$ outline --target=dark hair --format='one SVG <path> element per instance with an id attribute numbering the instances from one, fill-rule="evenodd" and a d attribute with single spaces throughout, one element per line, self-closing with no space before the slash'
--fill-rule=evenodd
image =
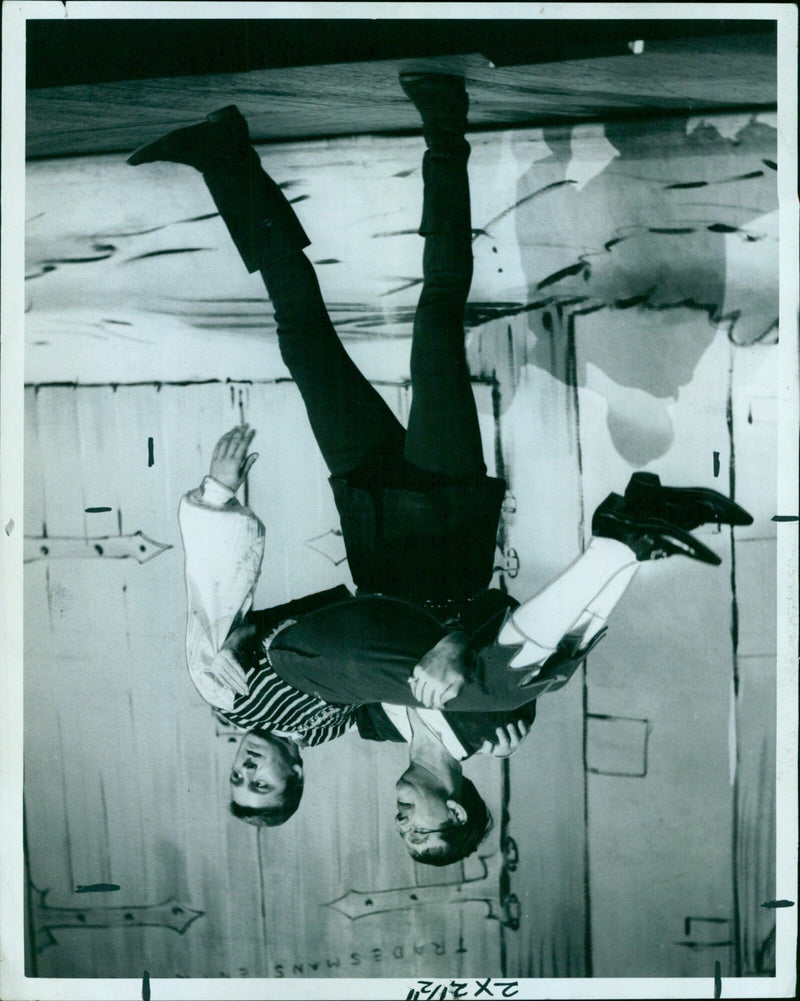
<path id="1" fill-rule="evenodd" d="M 443 866 L 455 863 L 471 855 L 478 847 L 492 829 L 493 819 L 484 801 L 471 781 L 463 777 L 461 793 L 459 801 L 466 811 L 467 816 L 465 824 L 450 823 L 439 832 L 445 845 L 423 849 L 419 852 L 412 851 L 408 852 L 415 861 L 428 865 Z"/>
<path id="2" fill-rule="evenodd" d="M 304 781 L 303 776 L 293 771 L 287 778 L 284 794 L 284 800 L 279 806 L 262 808 L 243 806 L 232 800 L 229 805 L 231 814 L 249 824 L 259 827 L 273 827 L 282 825 L 293 816 L 299 805 L 303 793 Z"/>

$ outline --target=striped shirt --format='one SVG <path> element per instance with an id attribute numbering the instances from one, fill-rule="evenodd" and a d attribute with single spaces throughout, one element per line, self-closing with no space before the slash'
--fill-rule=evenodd
<path id="1" fill-rule="evenodd" d="M 233 711 L 217 710 L 226 720 L 244 729 L 259 729 L 299 734 L 308 746 L 314 746 L 341 736 L 354 725 L 357 706 L 332 705 L 315 696 L 304 693 L 290 685 L 276 674 L 265 655 L 257 667 L 246 672 L 248 694 L 235 696 Z"/>
<path id="2" fill-rule="evenodd" d="M 180 503 L 179 518 L 185 553 L 185 568 L 189 613 L 187 623 L 187 660 L 190 676 L 199 693 L 222 718 L 243 729 L 259 729 L 301 737 L 306 744 L 316 745 L 343 735 L 355 722 L 356 705 L 331 705 L 288 684 L 272 670 L 267 653 L 271 637 L 293 620 L 286 618 L 261 644 L 234 653 L 248 684 L 247 696 L 238 695 L 216 670 L 215 662 L 234 624 L 242 623 L 253 604 L 253 596 L 260 572 L 264 546 L 264 526 L 252 512 L 237 501 L 234 490 L 207 476 L 199 488 L 186 494 Z"/>

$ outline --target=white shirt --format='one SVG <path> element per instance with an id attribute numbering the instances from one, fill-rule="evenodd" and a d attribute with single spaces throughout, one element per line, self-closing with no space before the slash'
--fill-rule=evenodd
<path id="1" fill-rule="evenodd" d="M 185 574 L 188 603 L 186 650 L 189 674 L 200 695 L 211 705 L 226 710 L 233 710 L 235 692 L 215 679 L 211 668 L 231 629 L 239 625 L 245 614 L 250 610 L 263 559 L 265 535 L 264 525 L 249 509 L 240 504 L 233 490 L 207 476 L 200 486 L 183 497 L 179 507 L 179 520 L 185 555 Z"/>
<path id="2" fill-rule="evenodd" d="M 410 744 L 411 740 L 411 725 L 408 713 L 414 712 L 425 726 L 439 741 L 453 758 L 460 761 L 469 756 L 442 713 L 438 710 L 408 707 L 383 703 L 382 707 L 390 721 L 405 740 Z"/>

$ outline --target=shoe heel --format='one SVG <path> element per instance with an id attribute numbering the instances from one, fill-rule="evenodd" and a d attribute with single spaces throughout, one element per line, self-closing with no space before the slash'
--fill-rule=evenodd
<path id="1" fill-rule="evenodd" d="M 661 485 L 660 477 L 654 473 L 646 472 L 636 472 L 631 477 L 632 481 L 643 486 L 652 487 L 660 487 Z"/>

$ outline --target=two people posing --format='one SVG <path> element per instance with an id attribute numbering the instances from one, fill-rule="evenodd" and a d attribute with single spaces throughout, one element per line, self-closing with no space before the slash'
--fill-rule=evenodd
<path id="1" fill-rule="evenodd" d="M 235 495 L 257 456 L 249 451 L 254 431 L 243 425 L 221 437 L 203 482 L 183 498 L 180 509 L 189 607 L 187 651 L 190 675 L 201 695 L 230 721 L 249 731 L 240 744 L 230 775 L 232 810 L 243 819 L 256 824 L 283 824 L 296 810 L 302 794 L 301 748 L 336 738 L 356 725 L 365 737 L 410 740 L 410 767 L 397 784 L 396 826 L 410 854 L 419 861 L 445 865 L 473 852 L 491 826 L 485 804 L 461 771 L 461 760 L 478 750 L 514 751 L 534 720 L 536 698 L 565 684 L 592 645 L 604 635 L 608 616 L 635 574 L 638 562 L 680 554 L 714 565 L 720 560 L 689 533 L 702 523 L 749 524 L 750 515 L 711 489 L 663 487 L 654 474 L 634 474 L 623 495 L 611 494 L 596 510 L 588 549 L 541 593 L 522 604 L 490 586 L 504 481 L 487 475 L 464 345 L 463 315 L 472 275 L 467 128 L 468 99 L 462 78 L 439 74 L 403 74 L 400 85 L 420 113 L 426 148 L 423 159 L 423 282 L 414 322 L 410 361 L 412 405 L 404 428 L 348 356 L 327 314 L 312 266 L 303 251 L 310 241 L 277 184 L 263 171 L 241 114 L 229 106 L 196 125 L 174 131 L 133 153 L 128 162 L 171 161 L 199 169 L 249 273 L 259 270 L 274 308 L 280 352 L 299 390 L 329 474 L 357 595 L 339 587 L 259 612 L 252 608 L 267 536 L 264 525 Z"/>

